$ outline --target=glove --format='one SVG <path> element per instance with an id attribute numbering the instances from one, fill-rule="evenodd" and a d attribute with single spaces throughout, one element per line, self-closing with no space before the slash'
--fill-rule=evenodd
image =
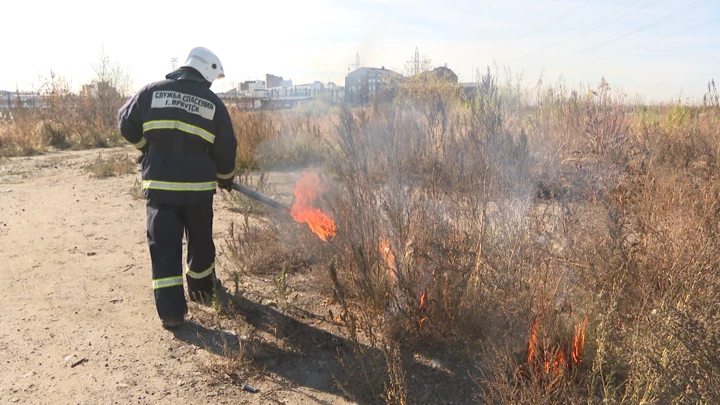
<path id="1" fill-rule="evenodd" d="M 233 178 L 227 179 L 218 179 L 218 187 L 225 190 L 229 192 L 232 191 L 232 187 L 234 180 L 234 176 Z"/>

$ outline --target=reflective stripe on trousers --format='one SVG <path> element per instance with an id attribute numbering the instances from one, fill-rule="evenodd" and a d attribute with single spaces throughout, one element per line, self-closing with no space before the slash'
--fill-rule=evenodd
<path id="1" fill-rule="evenodd" d="M 231 178 L 235 175 L 235 171 L 233 169 L 233 171 L 227 174 L 223 174 L 217 173 L 217 178 L 224 180 L 230 179 Z"/>
<path id="2" fill-rule="evenodd" d="M 190 270 L 186 263 L 186 272 L 188 276 L 194 279 L 202 279 L 209 276 L 213 271 L 215 267 L 215 263 L 211 263 L 213 264 L 207 269 L 201 272 L 194 272 Z"/>
<path id="3" fill-rule="evenodd" d="M 171 191 L 211 191 L 216 189 L 217 185 L 216 181 L 209 182 L 195 183 L 171 182 L 152 180 L 142 180 L 142 189 L 149 189 Z"/>
<path id="4" fill-rule="evenodd" d="M 157 289 L 183 285 L 183 277 L 166 277 L 168 278 L 157 279 L 152 282 L 154 290 Z"/>
<path id="5" fill-rule="evenodd" d="M 156 129 L 175 129 L 198 136 L 212 144 L 215 140 L 215 135 L 199 127 L 175 120 L 157 120 L 153 121 L 150 121 L 143 124 L 143 133 Z"/>

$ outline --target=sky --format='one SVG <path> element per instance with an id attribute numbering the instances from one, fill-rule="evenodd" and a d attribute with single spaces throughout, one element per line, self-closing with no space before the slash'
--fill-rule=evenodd
<path id="1" fill-rule="evenodd" d="M 0 64 L 0 90 L 33 90 L 52 72 L 67 79 L 75 90 L 95 77 L 91 65 L 99 60 L 102 51 L 129 73 L 135 90 L 150 82 L 162 79 L 171 69 L 171 56 L 183 62 L 191 48 L 203 45 L 218 54 L 227 76 L 213 84 L 214 92 L 226 91 L 241 80 L 263 80 L 267 72 L 300 84 L 321 81 L 342 85 L 359 52 L 361 66 L 384 67 L 405 73 L 406 63 L 413 58 L 416 46 L 432 67 L 447 65 L 464 82 L 474 81 L 477 71 L 483 72 L 489 67 L 521 76 L 523 85 L 533 87 L 542 74 L 544 84 L 562 79 L 567 86 L 596 85 L 603 78 L 630 97 L 647 101 L 698 100 L 704 93 L 711 78 L 720 84 L 720 0 L 507 0 L 503 1 L 469 0 L 368 0 L 193 1 L 126 0 L 110 4 L 105 2 L 30 0 L 6 0 L 0 8 L 0 25 L 4 34 Z"/>

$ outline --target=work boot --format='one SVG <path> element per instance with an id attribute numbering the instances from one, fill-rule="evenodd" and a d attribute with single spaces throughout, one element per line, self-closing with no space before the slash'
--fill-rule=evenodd
<path id="1" fill-rule="evenodd" d="M 204 279 L 198 281 L 187 276 L 188 286 L 188 294 L 190 301 L 192 301 L 207 306 L 211 306 L 218 290 L 218 287 L 222 285 L 214 273 Z"/>
<path id="2" fill-rule="evenodd" d="M 210 307 L 215 303 L 222 306 L 226 303 L 228 294 L 221 282 L 217 277 L 213 277 L 212 284 L 209 288 L 206 285 L 204 288 L 195 290 L 189 289 L 188 291 L 189 299 L 194 302 Z"/>
<path id="3" fill-rule="evenodd" d="M 168 329 L 175 329 L 183 325 L 184 323 L 184 318 L 169 318 L 167 319 L 162 319 L 162 324 L 163 328 Z"/>
<path id="4" fill-rule="evenodd" d="M 197 290 L 195 291 L 188 291 L 189 299 L 194 302 L 207 306 L 211 306 L 213 300 L 214 294 L 214 290 Z"/>

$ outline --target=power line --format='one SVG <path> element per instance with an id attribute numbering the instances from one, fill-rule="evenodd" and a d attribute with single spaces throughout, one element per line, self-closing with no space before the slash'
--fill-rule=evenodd
<path id="1" fill-rule="evenodd" d="M 534 30 L 527 34 L 525 35 L 527 36 L 531 36 L 547 28 L 555 23 L 558 19 L 554 19 L 556 20 L 552 20 L 546 24 Z M 586 5 L 595 1 L 593 0 L 589 0 L 582 3 L 576 7 L 568 11 L 567 13 L 563 14 L 563 18 L 564 17 L 571 14 Z"/>
<path id="2" fill-rule="evenodd" d="M 508 62 L 514 61 L 520 59 L 537 54 L 538 53 L 558 45 L 588 34 L 631 15 L 646 8 L 655 3 L 659 2 L 661 0 L 654 0 L 649 3 L 637 9 L 606 22 L 605 23 L 587 30 L 578 32 L 569 37 L 549 44 L 535 51 L 529 53 L 509 60 Z M 631 7 L 639 2 L 639 0 L 619 10 L 621 12 Z"/>
<path id="3" fill-rule="evenodd" d="M 659 23 L 669 18 L 691 9 L 693 7 L 709 0 L 698 0 L 683 9 L 678 10 L 655 21 L 642 27 L 632 31 L 628 33 L 605 42 L 601 44 L 587 49 L 581 52 L 581 54 L 600 48 L 625 38 L 638 32 L 642 31 Z"/>
<path id="4" fill-rule="evenodd" d="M 608 25 L 642 10 L 660 1 L 661 0 L 655 0 L 637 9 L 619 17 L 612 20 L 600 26 L 594 28 L 582 34 L 583 35 L 587 34 L 588 33 L 593 32 Z"/>
<path id="5" fill-rule="evenodd" d="M 710 0 L 698 0 L 681 9 L 671 13 L 642 27 L 639 28 L 621 36 L 605 42 L 601 44 L 584 50 L 567 59 L 565 62 L 575 60 L 579 56 L 624 38 L 658 24 L 667 19 L 694 8 L 700 8 L 701 4 Z M 688 31 L 701 27 L 699 26 L 694 26 L 684 31 Z M 538 73 L 549 68 L 546 67 L 534 73 Z M 717 19 L 706 22 L 702 25 L 705 25 L 716 20 Z M 679 32 L 672 35 L 672 36 L 681 34 Z M 557 65 L 553 65 L 552 67 Z"/>
<path id="6" fill-rule="evenodd" d="M 703 27 L 712 23 L 720 20 L 720 16 L 711 20 L 705 22 L 701 24 L 692 26 L 692 27 L 676 32 L 668 36 L 653 40 L 647 42 L 640 45 L 622 50 L 612 54 L 607 57 L 615 56 L 622 53 L 644 47 L 655 42 L 666 40 L 674 37 Z"/>

